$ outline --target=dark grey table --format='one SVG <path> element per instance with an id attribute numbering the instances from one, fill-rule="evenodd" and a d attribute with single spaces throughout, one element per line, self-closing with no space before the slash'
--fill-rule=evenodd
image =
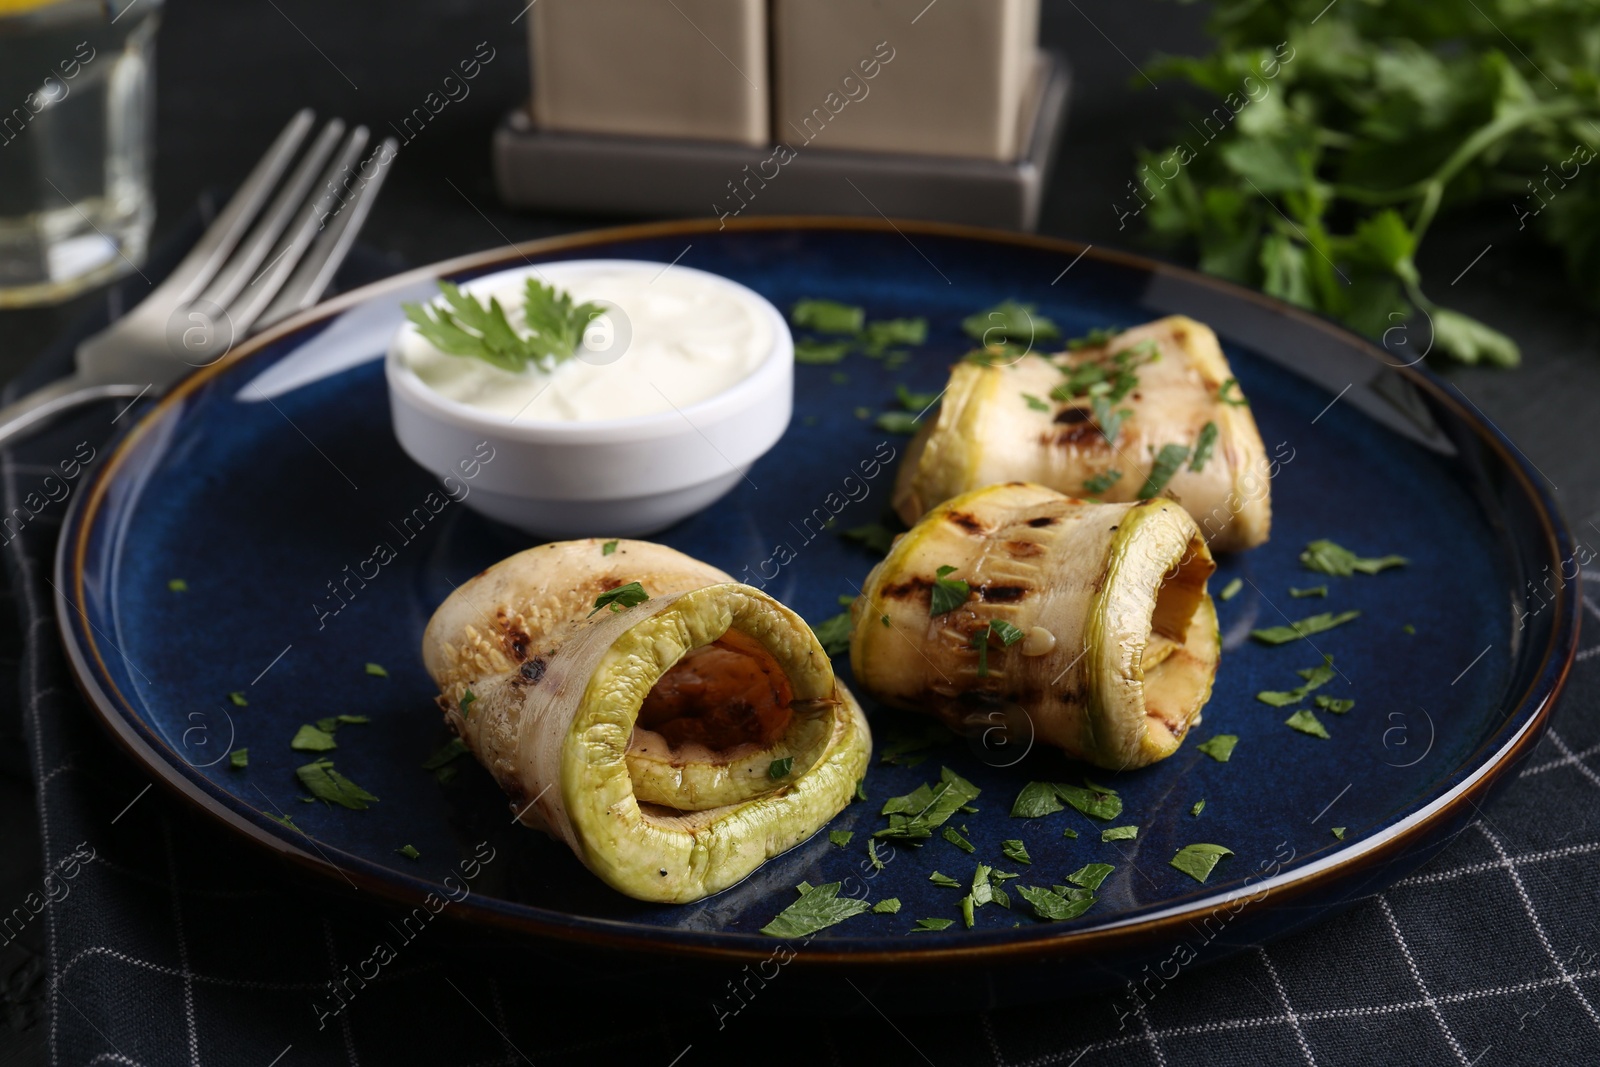
<path id="1" fill-rule="evenodd" d="M 305 0 L 246 0 L 225 4 L 170 0 L 159 40 L 157 120 L 158 240 L 188 211 L 202 190 L 234 184 L 294 108 L 306 105 L 370 125 L 380 134 L 432 90 L 456 62 L 486 41 L 496 52 L 466 100 L 449 105 L 425 130 L 426 141 L 404 151 L 361 239 L 397 269 L 465 252 L 623 220 L 510 213 L 495 203 L 487 148 L 494 123 L 526 94 L 528 75 L 521 0 L 351 0 L 338 4 Z M 1600 411 L 1600 336 L 1594 313 L 1563 279 L 1556 256 L 1518 239 L 1509 210 L 1451 222 L 1431 236 L 1422 263 L 1438 301 L 1463 308 L 1519 339 L 1526 365 L 1515 373 L 1450 369 L 1448 374 L 1484 413 L 1513 439 L 1549 481 L 1581 540 L 1600 540 L 1600 457 L 1587 438 Z M 1203 8 L 1153 0 L 1045 0 L 1044 43 L 1067 54 L 1075 71 L 1074 95 L 1063 149 L 1045 206 L 1042 231 L 1111 247 L 1148 251 L 1137 228 L 1119 229 L 1113 203 L 1123 191 L 1135 147 L 1159 143 L 1190 96 L 1173 85 L 1152 91 L 1139 77 L 1133 63 L 1156 51 L 1193 52 L 1203 48 Z M 0 696 L 0 900 L 17 900 L 40 883 L 38 832 L 30 774 L 12 698 Z M 32 929 L 0 951 L 0 1064 L 43 1062 L 43 1041 L 22 1000 L 38 980 L 42 933 Z M 61 308 L 0 314 L 0 380 L 9 379 L 94 302 L 91 294 Z M 0 628 L 15 625 L 9 610 L 0 610 Z"/>

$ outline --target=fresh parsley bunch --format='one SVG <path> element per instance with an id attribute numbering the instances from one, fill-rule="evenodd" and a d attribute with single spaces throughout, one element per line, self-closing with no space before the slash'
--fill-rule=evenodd
<path id="1" fill-rule="evenodd" d="M 445 301 L 444 305 L 403 304 L 404 313 L 425 339 L 447 354 L 480 359 L 508 372 L 521 372 L 531 364 L 546 372 L 574 356 L 589 323 L 605 309 L 589 301 L 575 307 L 571 295 L 529 277 L 526 281 L 523 305 L 524 331 L 514 327 L 496 298 L 491 297 L 486 304 L 460 290 L 455 284 L 441 280 L 438 284 Z"/>
<path id="2" fill-rule="evenodd" d="M 1422 312 L 1432 324 L 1432 349 L 1465 362 L 1514 366 L 1521 356 L 1514 341 L 1465 314 L 1432 302 L 1414 264 L 1417 247 L 1441 211 L 1467 204 L 1497 204 L 1560 251 L 1575 282 L 1592 297 L 1600 290 L 1600 1 L 1587 0 L 1215 0 L 1209 27 L 1219 47 L 1206 58 L 1164 58 L 1149 74 L 1191 82 L 1223 100 L 1164 151 L 1144 153 L 1122 215 L 1141 213 L 1158 236 L 1194 243 L 1201 268 L 1339 319 L 1374 338 Z"/>

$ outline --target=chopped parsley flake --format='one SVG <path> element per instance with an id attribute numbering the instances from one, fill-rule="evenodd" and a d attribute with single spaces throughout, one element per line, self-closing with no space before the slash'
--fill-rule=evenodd
<path id="1" fill-rule="evenodd" d="M 248 765 L 248 748 L 244 747 L 232 751 L 229 756 L 229 763 L 232 768 L 239 769 L 245 769 Z"/>
<path id="2" fill-rule="evenodd" d="M 854 800 L 866 801 L 868 797 L 865 790 L 863 778 L 857 780 L 854 795 Z"/>
<path id="3" fill-rule="evenodd" d="M 1063 837 L 1071 839 L 1077 839 L 1079 835 L 1075 829 L 1068 827 L 1063 830 Z"/>
<path id="4" fill-rule="evenodd" d="M 916 921 L 916 926 L 909 932 L 943 931 L 953 925 L 954 920 L 943 918 L 924 918 Z"/>
<path id="5" fill-rule="evenodd" d="M 938 567 L 930 591 L 930 616 L 936 616 L 956 609 L 966 602 L 971 594 L 971 588 L 966 581 L 946 577 L 957 569 L 953 566 L 946 565 Z"/>
<path id="6" fill-rule="evenodd" d="M 917 432 L 918 416 L 912 413 L 903 411 L 888 411 L 878 415 L 875 424 L 878 428 L 890 433 L 905 435 L 913 435 Z"/>
<path id="7" fill-rule="evenodd" d="M 851 346 L 849 341 L 824 341 L 813 339 L 805 339 L 794 342 L 794 358 L 797 363 L 807 365 L 828 365 L 840 363 L 845 357 Z"/>
<path id="8" fill-rule="evenodd" d="M 169 580 L 167 584 L 170 591 L 175 592 L 184 592 L 188 591 L 188 585 L 185 579 L 178 578 Z"/>
<path id="9" fill-rule="evenodd" d="M 1036 411 L 1049 413 L 1052 409 L 1051 405 L 1031 394 L 1023 393 L 1021 395 L 1025 401 L 1029 409 Z"/>
<path id="10" fill-rule="evenodd" d="M 1297 710 L 1284 724 L 1304 734 L 1328 740 L 1330 736 L 1320 720 L 1308 709 Z"/>
<path id="11" fill-rule="evenodd" d="M 931 873 L 928 880 L 934 884 L 944 887 L 962 888 L 961 883 L 956 880 L 937 871 Z"/>
<path id="12" fill-rule="evenodd" d="M 1108 828 L 1102 831 L 1101 838 L 1104 843 L 1117 840 L 1131 840 L 1137 838 L 1138 827 L 1133 825 L 1120 826 Z"/>
<path id="13" fill-rule="evenodd" d="M 1193 454 L 1189 464 L 1189 470 L 1193 472 L 1201 472 L 1212 454 L 1219 432 L 1215 421 L 1208 421 L 1201 429 L 1193 449 Z"/>
<path id="14" fill-rule="evenodd" d="M 1113 409 L 1111 400 L 1102 396 L 1094 396 L 1091 401 L 1091 406 L 1095 419 L 1108 443 L 1114 445 L 1119 435 L 1123 422 L 1132 415 L 1132 411 L 1125 408 Z"/>
<path id="15" fill-rule="evenodd" d="M 1012 624 L 1003 620 L 991 620 L 973 633 L 970 642 L 971 646 L 978 651 L 978 677 L 988 677 L 988 662 L 987 657 L 991 637 L 999 637 L 1003 647 L 1008 647 L 1023 638 L 1023 632 Z"/>
<path id="16" fill-rule="evenodd" d="M 872 912 L 876 914 L 897 914 L 901 909 L 901 901 L 897 898 L 890 897 L 880 901 L 872 906 Z"/>
<path id="17" fill-rule="evenodd" d="M 1018 839 L 1010 839 L 1002 842 L 1001 851 L 1007 858 L 1017 862 L 1031 864 L 1032 860 L 1027 851 L 1024 842 Z"/>
<path id="18" fill-rule="evenodd" d="M 1029 904 L 1036 917 L 1048 921 L 1065 921 L 1080 916 L 1092 906 L 1096 899 L 1090 892 L 1083 890 L 1069 890 L 1071 897 L 1050 890 L 1026 886 L 1017 886 L 1017 891 Z"/>
<path id="19" fill-rule="evenodd" d="M 942 393 L 938 392 L 912 392 L 905 385 L 901 384 L 896 386 L 896 395 L 903 408 L 908 411 L 920 413 L 939 401 Z"/>
<path id="20" fill-rule="evenodd" d="M 841 531 L 841 536 L 861 544 L 880 556 L 888 553 L 898 532 L 880 523 L 875 522 Z"/>
<path id="21" fill-rule="evenodd" d="M 864 354 L 871 358 L 879 358 L 892 345 L 921 345 L 926 342 L 928 324 L 926 318 L 917 317 L 869 321 L 858 338 L 863 347 Z"/>
<path id="22" fill-rule="evenodd" d="M 1228 762 L 1239 740 L 1238 735 L 1215 735 L 1197 746 L 1198 750 L 1219 762 Z"/>
<path id="23" fill-rule="evenodd" d="M 389 674 L 385 668 L 379 664 L 371 662 L 367 662 L 364 668 L 366 674 L 370 676 L 388 678 Z"/>
<path id="24" fill-rule="evenodd" d="M 787 939 L 807 936 L 869 910 L 868 902 L 854 898 L 837 896 L 842 884 L 836 882 L 814 887 L 802 883 L 800 898 L 784 909 L 760 931 L 769 936 Z"/>
<path id="25" fill-rule="evenodd" d="M 407 844 L 396 850 L 401 854 L 414 861 L 420 860 L 420 853 L 413 845 Z"/>
<path id="26" fill-rule="evenodd" d="M 774 780 L 782 778 L 790 774 L 794 757 L 790 756 L 774 760 L 769 764 L 768 773 L 769 778 Z"/>
<path id="27" fill-rule="evenodd" d="M 1398 555 L 1364 558 L 1329 540 L 1324 539 L 1310 542 L 1300 557 L 1300 562 L 1310 570 L 1335 576 L 1347 577 L 1357 572 L 1373 576 L 1387 568 L 1405 566 L 1410 560 Z"/>
<path id="28" fill-rule="evenodd" d="M 1014 803 L 1011 812 L 1012 817 L 1035 818 L 1061 811 L 1063 802 L 1092 817 L 1108 821 L 1117 817 L 1122 812 L 1122 802 L 1116 792 L 1102 787 L 1081 787 L 1059 783 L 1031 782 L 1026 784 Z"/>
<path id="29" fill-rule="evenodd" d="M 1325 655 L 1323 664 L 1296 672 L 1305 680 L 1305 684 L 1288 691 L 1261 691 L 1256 694 L 1257 700 L 1275 707 L 1289 706 L 1300 702 L 1312 691 L 1333 679 L 1335 672 L 1332 666 L 1332 657 Z"/>
<path id="30" fill-rule="evenodd" d="M 296 751 L 315 752 L 331 750 L 337 748 L 337 742 L 331 733 L 311 724 L 302 724 L 290 743 L 290 748 Z"/>
<path id="31" fill-rule="evenodd" d="M 595 600 L 590 616 L 607 607 L 615 614 L 649 600 L 649 596 L 637 580 L 601 593 Z"/>
<path id="32" fill-rule="evenodd" d="M 1092 329 L 1084 336 L 1068 340 L 1066 346 L 1069 351 L 1077 351 L 1087 348 L 1095 348 L 1107 346 L 1121 331 L 1115 328 L 1097 327 Z"/>
<path id="33" fill-rule="evenodd" d="M 854 835 L 852 831 L 829 831 L 829 837 L 830 843 L 839 847 L 847 847 Z"/>
<path id="34" fill-rule="evenodd" d="M 1162 447 L 1146 480 L 1137 495 L 1137 499 L 1144 500 L 1153 498 L 1163 491 L 1173 476 L 1189 456 L 1189 449 L 1186 445 L 1168 444 Z"/>
<path id="35" fill-rule="evenodd" d="M 302 832 L 299 827 L 294 824 L 291 817 L 285 814 L 276 814 L 262 811 L 262 814 L 268 818 L 298 832 Z"/>
<path id="36" fill-rule="evenodd" d="M 379 798 L 366 791 L 335 770 L 332 760 L 321 759 L 296 769 L 297 778 L 315 798 L 354 810 L 366 810 L 371 802 L 377 802 Z"/>
<path id="37" fill-rule="evenodd" d="M 974 314 L 964 319 L 962 325 L 968 336 L 984 345 L 992 345 L 1004 342 L 1030 344 L 1034 341 L 1058 338 L 1060 334 L 1058 327 L 1051 320 L 1034 314 L 1035 305 L 1024 305 L 1012 300 L 1007 300 L 986 311 Z"/>
<path id="38" fill-rule="evenodd" d="M 464 691 L 462 698 L 459 700 L 459 709 L 464 717 L 470 716 L 470 706 L 479 698 L 469 689 Z"/>
<path id="39" fill-rule="evenodd" d="M 1190 815 L 1198 817 L 1203 811 L 1206 805 L 1206 801 L 1203 798 L 1192 806 Z"/>
<path id="40" fill-rule="evenodd" d="M 1332 827 L 1332 834 L 1339 840 L 1344 840 L 1346 835 L 1347 827 Z"/>
<path id="41" fill-rule="evenodd" d="M 1109 490 L 1122 476 L 1122 471 L 1114 469 L 1108 469 L 1085 480 L 1082 485 L 1083 492 L 1091 496 L 1099 496 Z"/>
<path id="42" fill-rule="evenodd" d="M 825 652 L 830 657 L 838 656 L 849 648 L 852 626 L 851 614 L 843 612 L 826 619 L 815 628 L 814 633 Z"/>
<path id="43" fill-rule="evenodd" d="M 228 694 L 229 701 L 236 706 L 243 707 L 248 706 L 248 701 L 242 691 L 235 691 Z"/>
<path id="44" fill-rule="evenodd" d="M 1243 395 L 1237 379 L 1231 377 L 1222 382 L 1218 390 L 1218 401 L 1231 406 L 1248 406 L 1249 402 Z M 1231 394 L 1238 393 L 1236 397 Z"/>
<path id="45" fill-rule="evenodd" d="M 615 539 L 603 542 L 602 549 L 602 556 L 608 556 L 614 553 L 618 547 L 619 541 Z"/>
<path id="46" fill-rule="evenodd" d="M 1336 698 L 1326 695 L 1319 695 L 1314 699 L 1317 707 L 1336 714 L 1345 714 L 1353 708 L 1355 700 L 1346 698 Z"/>
<path id="47" fill-rule="evenodd" d="M 1358 609 L 1336 614 L 1323 613 L 1292 622 L 1288 625 L 1252 630 L 1251 637 L 1264 644 L 1277 645 L 1288 643 L 1310 635 L 1326 631 L 1358 618 L 1361 613 Z"/>
<path id="48" fill-rule="evenodd" d="M 795 326 L 822 333 L 843 334 L 855 334 L 862 330 L 865 318 L 864 308 L 823 299 L 803 299 L 796 302 L 791 311 L 791 321 Z"/>
<path id="49" fill-rule="evenodd" d="M 957 847 L 970 854 L 974 854 L 976 850 L 975 846 L 953 827 L 945 826 L 941 833 L 944 839 Z"/>
<path id="50" fill-rule="evenodd" d="M 456 759 L 469 753 L 469 749 L 460 737 L 453 737 L 431 756 L 421 765 L 422 769 L 433 771 L 438 770 Z"/>
<path id="51" fill-rule="evenodd" d="M 1291 597 L 1297 599 L 1313 597 L 1321 597 L 1326 598 L 1328 594 L 1328 586 L 1325 584 L 1317 586 L 1305 588 L 1290 587 L 1289 592 Z"/>
<path id="52" fill-rule="evenodd" d="M 970 894 L 962 898 L 960 905 L 964 925 L 967 929 L 971 929 L 975 925 L 974 906 L 974 899 Z"/>
<path id="53" fill-rule="evenodd" d="M 941 825 L 953 814 L 978 796 L 981 790 L 948 768 L 943 766 L 938 786 L 922 785 L 908 795 L 889 798 L 880 813 L 889 816 L 890 826 L 875 833 L 875 837 L 919 840 L 930 838 L 935 828 Z"/>
<path id="54" fill-rule="evenodd" d="M 1222 857 L 1233 854 L 1232 850 L 1220 845 L 1203 843 L 1195 843 L 1184 847 L 1170 861 L 1171 866 L 1189 875 L 1199 882 L 1205 882 Z"/>
<path id="55" fill-rule="evenodd" d="M 1115 869 L 1113 865 L 1101 863 L 1092 863 L 1084 866 L 1067 876 L 1067 881 L 1092 891 L 1097 890 L 1105 880 Z"/>
<path id="56" fill-rule="evenodd" d="M 1242 578 L 1235 577 L 1224 586 L 1220 593 L 1220 598 L 1224 601 L 1228 601 L 1232 599 L 1242 590 L 1243 582 Z"/>

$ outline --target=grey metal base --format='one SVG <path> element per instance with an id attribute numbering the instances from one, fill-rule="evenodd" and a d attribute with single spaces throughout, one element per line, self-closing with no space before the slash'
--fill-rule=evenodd
<path id="1" fill-rule="evenodd" d="M 548 132 L 535 129 L 524 107 L 510 113 L 494 134 L 494 160 L 497 188 L 504 202 L 514 207 L 663 216 L 733 216 L 755 214 L 880 215 L 954 222 L 1028 231 L 1036 229 L 1043 190 L 1063 124 L 1070 87 L 1070 69 L 1059 55 L 1041 52 L 1026 121 L 1023 158 L 1012 163 L 901 154 L 833 151 L 807 144 L 802 137 L 763 148 L 719 143 Z"/>

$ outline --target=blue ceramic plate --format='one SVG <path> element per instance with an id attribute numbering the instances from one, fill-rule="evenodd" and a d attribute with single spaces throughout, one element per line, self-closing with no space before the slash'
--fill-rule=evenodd
<path id="1" fill-rule="evenodd" d="M 1555 580 L 1572 548 L 1535 471 L 1450 389 L 1402 359 L 1290 306 L 1182 270 L 1062 242 L 949 227 L 836 220 L 758 220 L 726 227 L 679 222 L 567 237 L 469 257 L 353 292 L 249 343 L 182 383 L 124 436 L 74 510 L 59 555 L 60 620 L 81 684 L 113 734 L 163 783 L 249 840 L 327 878 L 415 904 L 486 842 L 494 851 L 452 913 L 474 924 L 599 946 L 755 959 L 773 951 L 759 931 L 805 881 L 903 902 L 899 914 L 864 914 L 820 933 L 801 956 L 817 964 L 1090 959 L 1111 969 L 1157 955 L 1179 930 L 1221 929 L 1236 944 L 1308 921 L 1420 864 L 1538 737 L 1574 650 L 1578 615 L 1571 585 Z M 559 845 L 511 825 L 505 798 L 470 760 L 443 786 L 420 765 L 447 739 L 417 650 L 425 621 L 454 585 L 529 543 L 461 506 L 422 507 L 435 485 L 395 444 L 379 358 L 404 300 L 428 294 L 437 276 L 461 281 L 523 262 L 596 256 L 683 262 L 736 279 L 785 308 L 804 296 L 864 304 L 870 318 L 926 316 L 929 338 L 905 357 L 797 367 L 796 415 L 785 436 L 732 494 L 658 539 L 765 588 L 815 623 L 836 613 L 876 559 L 838 531 L 878 520 L 886 509 L 894 465 L 863 479 L 857 462 L 906 441 L 875 427 L 875 414 L 897 408 L 896 385 L 936 392 L 968 345 L 960 321 L 1008 297 L 1034 304 L 1069 336 L 1182 311 L 1216 327 L 1280 469 L 1269 545 L 1221 560 L 1214 591 L 1241 577 L 1241 594 L 1219 605 L 1226 651 L 1204 722 L 1172 759 L 1110 780 L 1138 837 L 1103 843 L 1100 824 L 1071 809 L 1036 820 L 1008 815 L 1024 783 L 1106 777 L 1049 751 L 942 745 L 871 765 L 866 792 L 827 828 L 855 834 L 842 848 L 822 832 L 724 893 L 685 907 L 645 905 L 608 890 Z M 979 860 L 1046 887 L 1090 862 L 1114 865 L 1095 905 L 1078 920 L 1049 924 L 994 904 L 978 909 L 975 926 L 907 936 L 917 918 L 959 919 L 960 891 L 929 882 L 935 870 L 967 883 Z M 883 801 L 936 777 L 946 765 L 982 787 L 976 813 L 955 817 L 975 856 L 942 839 L 894 850 L 881 872 L 865 856 Z M 371 717 L 339 731 L 336 767 L 382 800 L 361 812 L 303 802 L 289 741 L 300 724 L 338 713 Z M 1346 714 L 1319 713 L 1332 738 L 1306 736 L 1253 694 L 1291 688 L 1327 652 L 1341 675 L 1321 692 L 1356 702 Z M 1314 539 L 1331 538 L 1365 555 L 1404 554 L 1409 567 L 1336 579 L 1301 569 L 1296 557 Z M 1270 648 L 1247 640 L 1250 628 L 1348 608 L 1362 617 L 1310 641 Z M 1232 849 L 1203 885 L 1168 864 L 1179 848 L 1200 841 Z M 924 723 L 869 705 L 878 753 Z M 1230 762 L 1208 759 L 1197 744 L 1223 732 L 1240 738 Z M 382 542 L 395 552 L 375 577 L 364 563 Z M 813 510 L 852 499 L 822 533 Z M 1031 865 L 1005 858 L 1004 841 L 1024 841 Z M 1327 598 L 1292 599 L 1288 590 L 1325 584 Z M 247 746 L 248 768 L 231 768 L 226 752 Z"/>

